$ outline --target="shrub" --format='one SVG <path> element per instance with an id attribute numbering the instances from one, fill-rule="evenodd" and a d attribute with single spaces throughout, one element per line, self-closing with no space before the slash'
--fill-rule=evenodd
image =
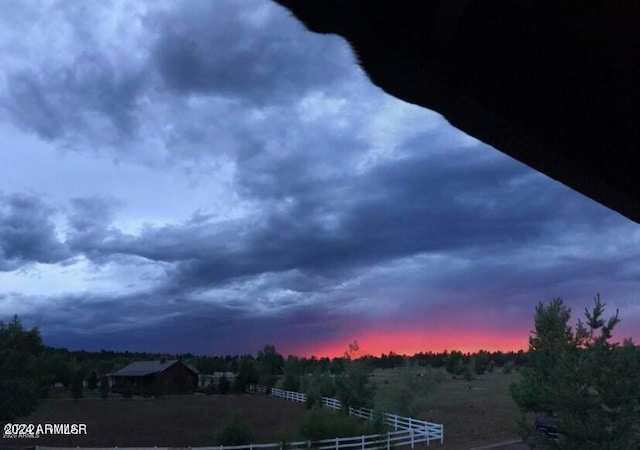
<path id="1" fill-rule="evenodd" d="M 371 431 L 364 434 L 381 434 L 385 433 L 389 431 L 389 427 L 385 424 L 385 420 L 384 413 L 379 411 L 375 411 L 375 415 L 373 420 L 367 423 L 367 428 Z"/>
<path id="2" fill-rule="evenodd" d="M 364 422 L 360 419 L 330 412 L 317 407 L 306 412 L 298 430 L 300 439 L 315 441 L 331 438 L 383 433 L 387 431 L 385 426 L 382 420 L 375 420 L 372 422 Z"/>
<path id="3" fill-rule="evenodd" d="M 98 386 L 99 378 L 96 372 L 94 371 L 93 370 L 87 379 L 87 388 L 91 390 L 95 390 Z"/>
<path id="4" fill-rule="evenodd" d="M 430 401 L 432 394 L 435 389 L 437 384 L 435 371 L 429 368 L 422 369 L 407 365 L 404 367 L 394 369 L 394 376 L 389 380 L 389 384 L 386 390 L 378 392 L 375 400 L 376 408 L 388 412 L 406 416 L 415 417 L 430 407 Z M 445 376 L 441 371 L 437 371 L 441 376 Z"/>
<path id="5" fill-rule="evenodd" d="M 229 391 L 231 386 L 229 381 L 225 375 L 223 374 L 219 381 L 218 390 L 220 394 L 227 394 Z"/>
<path id="6" fill-rule="evenodd" d="M 216 389 L 214 383 L 212 382 L 210 382 L 206 387 L 204 391 L 206 395 L 210 396 L 216 393 Z"/>
<path id="7" fill-rule="evenodd" d="M 503 367 L 503 373 L 506 375 L 511 374 L 514 368 L 514 362 L 512 361 L 508 361 Z"/>
<path id="8" fill-rule="evenodd" d="M 299 434 L 302 439 L 310 440 L 312 441 L 326 439 L 333 437 L 338 437 L 337 431 L 333 431 L 335 428 L 335 424 L 330 422 L 329 418 L 318 408 L 312 408 L 307 414 L 306 416 L 299 426 Z"/>
<path id="9" fill-rule="evenodd" d="M 234 416 L 230 422 L 219 432 L 216 438 L 215 445 L 228 446 L 242 445 L 251 444 L 253 441 L 253 432 L 249 426 L 238 416 Z"/>
<path id="10" fill-rule="evenodd" d="M 321 400 L 319 396 L 314 393 L 308 393 L 310 394 L 306 394 L 306 398 L 305 405 L 307 409 L 311 409 L 315 406 L 320 406 L 321 404 Z"/>
<path id="11" fill-rule="evenodd" d="M 73 400 L 77 400 L 83 397 L 83 377 L 82 376 L 79 372 L 74 379 L 71 386 L 71 393 Z"/>
<path id="12" fill-rule="evenodd" d="M 38 398 L 43 399 L 48 398 L 51 385 L 54 384 L 55 376 L 51 374 L 44 374 L 46 375 L 41 375 L 37 378 L 36 382 L 37 388 L 37 394 Z"/>
<path id="13" fill-rule="evenodd" d="M 335 397 L 335 387 L 333 378 L 326 373 L 322 373 L 316 372 L 310 376 L 304 377 L 302 389 L 307 396 L 306 406 L 309 409 L 315 405 L 320 405 L 322 397 Z"/>
<path id="14" fill-rule="evenodd" d="M 348 414 L 348 407 L 354 407 L 358 408 L 363 407 L 369 408 L 373 406 L 374 391 L 375 386 L 371 384 L 370 376 L 372 369 L 370 365 L 361 360 L 354 361 L 349 360 L 343 373 L 336 377 L 336 394 L 342 405 L 342 409 L 345 414 Z"/>
<path id="15" fill-rule="evenodd" d="M 285 373 L 282 384 L 282 389 L 288 391 L 296 391 L 296 392 L 300 390 L 300 383 L 299 378 L 296 374 L 288 372 L 289 373 Z"/>
<path id="16" fill-rule="evenodd" d="M 103 399 L 107 399 L 109 392 L 109 386 L 108 377 L 104 375 L 103 374 L 100 378 L 99 387 L 99 393 L 101 398 Z"/>

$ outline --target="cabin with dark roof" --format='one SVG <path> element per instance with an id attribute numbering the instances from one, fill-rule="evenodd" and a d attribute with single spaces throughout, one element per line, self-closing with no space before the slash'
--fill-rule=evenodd
<path id="1" fill-rule="evenodd" d="M 110 375 L 111 392 L 124 394 L 128 391 L 134 394 L 141 394 L 159 392 L 166 394 L 182 394 L 191 393 L 198 385 L 198 370 L 190 365 L 178 360 L 157 360 L 155 361 L 137 361 L 130 364 Z"/>

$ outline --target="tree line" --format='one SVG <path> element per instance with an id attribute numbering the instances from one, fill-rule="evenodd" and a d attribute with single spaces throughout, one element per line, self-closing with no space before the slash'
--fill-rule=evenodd
<path id="1" fill-rule="evenodd" d="M 613 332 L 620 320 L 618 312 L 605 319 L 605 304 L 596 296 L 593 308 L 584 310 L 584 319 L 571 326 L 571 310 L 558 298 L 547 304 L 539 303 L 535 310 L 535 329 L 529 340 L 529 350 L 516 352 L 423 352 L 408 356 L 391 353 L 378 356 L 361 355 L 356 341 L 351 344 L 343 356 L 334 358 L 283 356 L 271 345 L 267 345 L 255 355 L 198 356 L 190 354 L 171 355 L 112 351 L 88 352 L 46 347 L 37 328 L 24 329 L 17 315 L 8 323 L 0 322 L 0 422 L 28 415 L 56 382 L 75 393 L 86 381 L 87 387 L 104 389 L 105 374 L 113 372 L 133 361 L 174 358 L 193 365 L 202 373 L 234 372 L 233 380 L 221 377 L 217 384 L 204 387 L 207 393 L 244 392 L 248 384 L 258 383 L 271 388 L 277 386 L 286 390 L 306 392 L 310 408 L 324 396 L 338 398 L 345 406 L 374 407 L 374 395 L 369 376 L 374 369 L 408 368 L 393 389 L 390 406 L 399 413 L 413 415 L 419 406 L 414 402 L 437 381 L 432 375 L 442 367 L 453 377 L 461 376 L 466 379 L 500 368 L 505 374 L 516 369 L 519 373 L 518 381 L 511 385 L 511 394 L 522 413 L 521 420 L 523 435 L 528 442 L 546 441 L 544 445 L 562 449 L 599 450 L 624 450 L 640 448 L 640 348 L 629 339 L 613 341 Z M 545 436 L 533 433 L 531 424 L 526 422 L 527 413 L 543 413 L 555 419 L 561 437 L 550 443 Z"/>
<path id="2" fill-rule="evenodd" d="M 280 379 L 280 386 L 288 390 L 300 390 L 303 376 L 335 376 L 349 374 L 354 365 L 353 359 L 356 353 L 353 348 L 340 357 L 301 357 L 290 355 L 286 358 L 272 345 L 267 345 L 255 354 L 214 356 L 186 353 L 173 355 L 157 353 L 103 350 L 99 351 L 71 351 L 67 349 L 44 346 L 39 328 L 25 329 L 17 315 L 9 323 L 0 322 L 0 420 L 10 420 L 30 413 L 40 399 L 46 398 L 53 386 L 58 385 L 68 390 L 75 399 L 81 397 L 84 385 L 90 389 L 99 389 L 104 397 L 108 391 L 106 375 L 114 372 L 134 361 L 142 360 L 179 359 L 195 367 L 202 374 L 212 374 L 218 372 L 232 372 L 235 376 L 231 379 L 220 379 L 217 385 L 208 387 L 208 392 L 244 392 L 248 384 L 257 383 L 273 388 Z M 444 368 L 451 373 L 459 375 L 471 370 L 475 373 L 481 373 L 494 367 L 519 366 L 524 362 L 524 352 L 491 352 L 481 351 L 473 354 L 457 351 L 423 352 L 409 356 L 396 354 L 392 352 L 378 356 L 358 355 L 358 364 L 371 370 L 378 368 L 389 369 L 405 366 Z"/>

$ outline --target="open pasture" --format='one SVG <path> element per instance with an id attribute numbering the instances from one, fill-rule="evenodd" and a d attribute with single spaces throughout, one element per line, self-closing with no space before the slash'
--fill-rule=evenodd
<path id="1" fill-rule="evenodd" d="M 51 399 L 43 403 L 31 416 L 20 419 L 26 423 L 87 423 L 87 436 L 42 436 L 36 439 L 15 440 L 12 445 L 131 447 L 173 446 L 178 447 L 214 445 L 216 434 L 237 414 L 252 428 L 256 443 L 276 442 L 297 432 L 300 423 L 304 416 L 305 408 L 303 404 L 255 395 L 216 395 L 212 396 L 193 395 L 189 396 L 168 396 L 157 399 L 83 399 L 76 401 L 69 399 Z"/>
<path id="2" fill-rule="evenodd" d="M 474 380 L 469 382 L 461 379 L 452 379 L 451 375 L 441 371 L 432 369 L 432 375 L 437 372 L 434 377 L 441 380 L 429 395 L 427 402 L 428 409 L 416 418 L 444 424 L 444 444 L 431 445 L 433 449 L 454 450 L 466 450 L 470 448 L 519 438 L 517 422 L 519 411 L 509 392 L 509 384 L 519 379 L 519 373 L 505 375 L 500 368 L 491 374 L 480 375 Z M 379 390 L 384 390 L 401 369 L 375 370 L 372 379 Z"/>
<path id="3" fill-rule="evenodd" d="M 58 398 L 54 395 L 37 409 L 35 413 L 20 421 L 30 423 L 87 423 L 88 434 L 80 436 L 43 436 L 36 440 L 14 442 L 18 445 L 129 447 L 138 446 L 142 447 L 165 446 L 185 447 L 210 446 L 214 444 L 217 433 L 237 414 L 253 429 L 255 443 L 276 442 L 283 439 L 294 440 L 307 411 L 303 404 L 259 395 L 168 396 L 157 399 L 112 399 L 106 400 L 87 398 L 76 401 L 66 398 Z M 415 418 L 444 424 L 445 444 L 433 443 L 428 448 L 447 450 L 465 450 L 474 447 L 518 438 L 517 424 L 518 410 L 509 393 L 509 384 L 519 378 L 517 372 L 506 376 L 498 369 L 495 373 L 483 375 L 470 382 L 452 378 L 443 371 L 432 377 L 441 380 L 428 395 L 427 409 Z M 372 380 L 382 393 L 400 372 L 396 370 L 375 370 Z M 426 449 L 425 444 L 418 447 Z"/>

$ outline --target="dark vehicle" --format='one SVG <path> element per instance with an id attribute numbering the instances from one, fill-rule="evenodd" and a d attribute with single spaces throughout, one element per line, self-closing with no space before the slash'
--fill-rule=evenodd
<path id="1" fill-rule="evenodd" d="M 536 415 L 534 425 L 536 430 L 543 433 L 550 438 L 554 439 L 558 439 L 559 435 L 557 427 L 557 420 L 552 414 L 546 413 L 540 413 Z"/>

